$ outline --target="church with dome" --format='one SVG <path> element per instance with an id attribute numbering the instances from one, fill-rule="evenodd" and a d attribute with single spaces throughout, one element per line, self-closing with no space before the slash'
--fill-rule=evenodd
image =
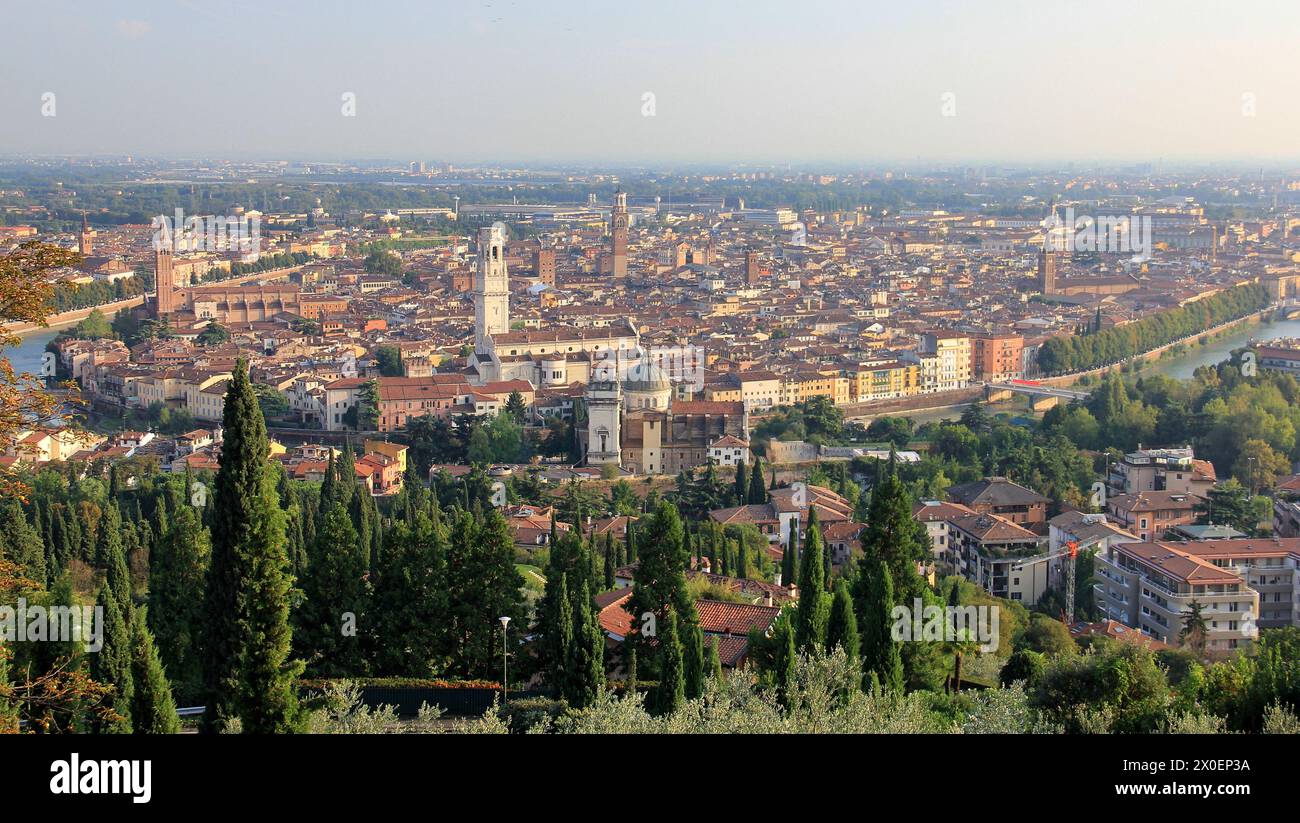
<path id="1" fill-rule="evenodd" d="M 586 426 L 578 430 L 587 465 L 612 464 L 636 474 L 673 474 L 713 463 L 724 466 L 748 460 L 748 416 L 743 402 L 693 400 L 677 393 L 670 373 L 647 357 L 636 328 L 625 318 L 604 327 L 580 328 L 564 326 L 541 330 L 510 330 L 504 230 L 496 226 L 480 228 L 477 272 L 474 280 L 475 346 L 470 361 L 482 382 L 524 379 L 540 390 L 585 383 Z"/>
<path id="2" fill-rule="evenodd" d="M 648 475 L 688 472 L 712 462 L 722 467 L 748 461 L 748 418 L 743 401 L 701 401 L 679 399 L 667 372 L 643 358 L 624 369 L 597 369 L 585 392 L 587 424 L 583 437 L 587 465 L 615 464 L 632 473 Z"/>

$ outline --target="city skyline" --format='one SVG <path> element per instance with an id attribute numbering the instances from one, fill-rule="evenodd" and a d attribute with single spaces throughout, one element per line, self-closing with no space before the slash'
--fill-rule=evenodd
<path id="1" fill-rule="evenodd" d="M 576 2 L 534 8 L 502 0 L 462 5 L 394 3 L 362 10 L 292 3 L 266 8 L 246 4 L 130 3 L 94 9 L 59 3 L 9 13 L 13 45 L 1 58 L 0 154 L 282 157 L 294 159 L 426 157 L 473 163 L 905 163 L 1286 162 L 1298 157 L 1286 138 L 1300 123 L 1292 100 L 1299 59 L 1286 43 L 1300 28 L 1300 10 L 1278 3 L 1180 5 L 1101 3 L 1084 19 L 1035 3 L 1001 2 L 970 9 L 948 2 L 913 7 L 811 2 L 796 9 L 773 3 L 664 4 L 608 16 Z"/>

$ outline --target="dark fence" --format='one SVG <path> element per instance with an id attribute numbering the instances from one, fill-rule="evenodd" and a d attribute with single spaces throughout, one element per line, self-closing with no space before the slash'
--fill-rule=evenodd
<path id="1" fill-rule="evenodd" d="M 423 704 L 439 707 L 449 716 L 481 716 L 493 707 L 494 700 L 500 700 L 501 690 L 492 688 L 453 688 L 407 687 L 374 685 L 361 687 L 361 696 L 364 703 L 371 708 L 386 704 L 393 706 L 400 717 L 415 717 Z M 510 700 L 549 696 L 545 691 L 511 690 L 508 695 Z"/>

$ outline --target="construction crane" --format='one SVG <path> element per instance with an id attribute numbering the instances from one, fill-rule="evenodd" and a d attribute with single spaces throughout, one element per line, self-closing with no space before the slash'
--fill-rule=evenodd
<path id="1" fill-rule="evenodd" d="M 1078 546 L 1077 541 L 1072 540 L 1067 542 L 1062 550 L 1045 556 L 1029 559 L 1016 565 L 1014 569 L 1018 571 L 1026 567 L 1062 558 L 1068 558 L 1065 570 L 1065 596 L 1066 604 L 1062 617 L 1065 624 L 1069 627 L 1075 620 L 1075 599 L 1076 563 L 1078 552 Z"/>

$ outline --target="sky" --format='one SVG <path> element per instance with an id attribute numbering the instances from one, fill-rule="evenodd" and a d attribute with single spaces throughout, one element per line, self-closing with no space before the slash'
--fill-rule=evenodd
<path id="1" fill-rule="evenodd" d="M 477 0 L 446 2 L 247 0 L 10 3 L 0 50 L 0 154 L 76 154 L 341 160 L 379 158 L 463 163 L 771 163 L 1197 161 L 1291 161 L 1300 157 L 1300 4 L 1289 0 L 1092 0 L 1088 3 L 786 0 L 656 0 L 652 2 Z"/>

